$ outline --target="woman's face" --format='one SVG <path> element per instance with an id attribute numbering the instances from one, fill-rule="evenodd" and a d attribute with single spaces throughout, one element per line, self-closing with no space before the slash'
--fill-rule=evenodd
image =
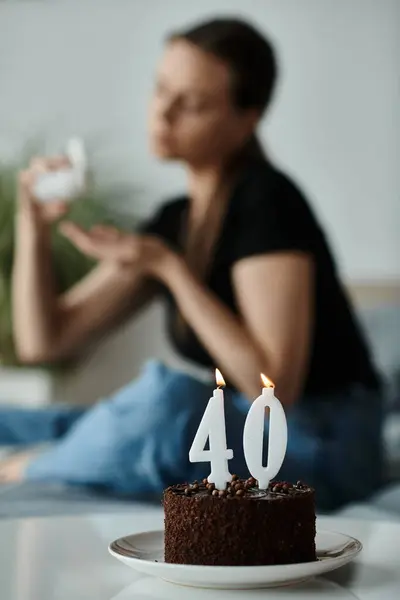
<path id="1" fill-rule="evenodd" d="M 179 40 L 168 43 L 158 69 L 156 84 L 149 110 L 149 128 L 151 149 L 157 157 L 168 159 L 178 159 L 194 166 L 214 164 L 219 162 L 243 145 L 252 132 L 257 122 L 257 116 L 254 111 L 239 110 L 233 105 L 230 90 L 230 74 L 228 68 L 223 62 L 184 40 Z"/>

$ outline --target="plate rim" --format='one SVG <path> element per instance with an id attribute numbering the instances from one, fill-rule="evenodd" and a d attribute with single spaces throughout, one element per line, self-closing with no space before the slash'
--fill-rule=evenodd
<path id="1" fill-rule="evenodd" d="M 215 571 L 221 571 L 233 569 L 238 570 L 255 570 L 298 567 L 299 566 L 304 567 L 319 564 L 332 564 L 343 561 L 344 555 L 331 557 L 327 557 L 322 560 L 309 562 L 297 563 L 288 563 L 277 565 L 198 565 L 179 563 L 168 563 L 163 561 L 159 562 L 158 561 L 135 557 L 123 554 L 113 549 L 113 546 L 119 542 L 120 540 L 141 535 L 158 534 L 164 535 L 165 530 L 157 528 L 125 535 L 120 537 L 109 543 L 108 548 L 109 553 L 116 558 L 121 559 L 126 559 L 133 562 L 141 564 L 145 563 L 154 567 L 161 566 L 166 569 L 187 568 L 200 572 L 207 569 L 212 569 Z M 350 542 L 355 543 L 355 548 L 349 552 L 353 560 L 363 549 L 363 545 L 361 541 L 354 537 L 341 532 L 328 529 L 317 529 L 316 534 L 322 534 L 326 533 L 344 536 Z M 349 558 L 349 553 L 344 556 Z"/>

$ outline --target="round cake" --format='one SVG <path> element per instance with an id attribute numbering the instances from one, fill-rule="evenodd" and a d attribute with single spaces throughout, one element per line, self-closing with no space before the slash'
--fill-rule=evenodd
<path id="1" fill-rule="evenodd" d="M 316 561 L 315 540 L 315 491 L 304 483 L 271 482 L 267 490 L 260 490 L 253 478 L 241 480 L 234 476 L 226 491 L 219 491 L 205 480 L 191 484 L 184 484 L 168 487 L 164 493 L 165 537 L 165 562 L 179 564 L 232 566 L 273 565 Z"/>

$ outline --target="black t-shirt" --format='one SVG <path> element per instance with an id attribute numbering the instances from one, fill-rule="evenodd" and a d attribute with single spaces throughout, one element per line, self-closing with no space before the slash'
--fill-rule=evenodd
<path id="1" fill-rule="evenodd" d="M 308 252 L 314 258 L 316 279 L 314 304 L 315 309 L 311 356 L 303 393 L 311 395 L 325 393 L 357 383 L 376 389 L 381 384 L 371 361 L 368 350 L 351 307 L 338 278 L 334 261 L 324 234 L 303 195 L 290 179 L 267 163 L 259 161 L 248 165 L 242 174 L 232 195 L 206 283 L 213 292 L 234 312 L 239 313 L 231 278 L 231 269 L 235 262 L 245 257 L 291 250 Z M 162 206 L 153 218 L 141 228 L 144 232 L 160 236 L 176 250 L 181 252 L 182 227 L 189 204 L 189 198 L 181 197 Z M 173 297 L 166 291 L 168 306 L 168 334 L 177 351 L 186 358 L 202 366 L 212 367 L 214 362 L 190 328 L 177 327 L 177 308 Z"/>

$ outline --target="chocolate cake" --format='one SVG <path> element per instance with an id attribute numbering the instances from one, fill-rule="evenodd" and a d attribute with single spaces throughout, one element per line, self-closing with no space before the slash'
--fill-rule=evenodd
<path id="1" fill-rule="evenodd" d="M 315 542 L 315 515 L 314 490 L 301 482 L 294 485 L 286 482 L 272 482 L 266 490 L 260 490 L 253 478 L 241 480 L 234 476 L 227 490 L 219 491 L 205 480 L 191 484 L 182 484 L 167 488 L 164 493 L 165 531 L 165 561 L 171 563 L 201 565 L 224 565 L 229 566 L 272 565 L 316 561 Z"/>

